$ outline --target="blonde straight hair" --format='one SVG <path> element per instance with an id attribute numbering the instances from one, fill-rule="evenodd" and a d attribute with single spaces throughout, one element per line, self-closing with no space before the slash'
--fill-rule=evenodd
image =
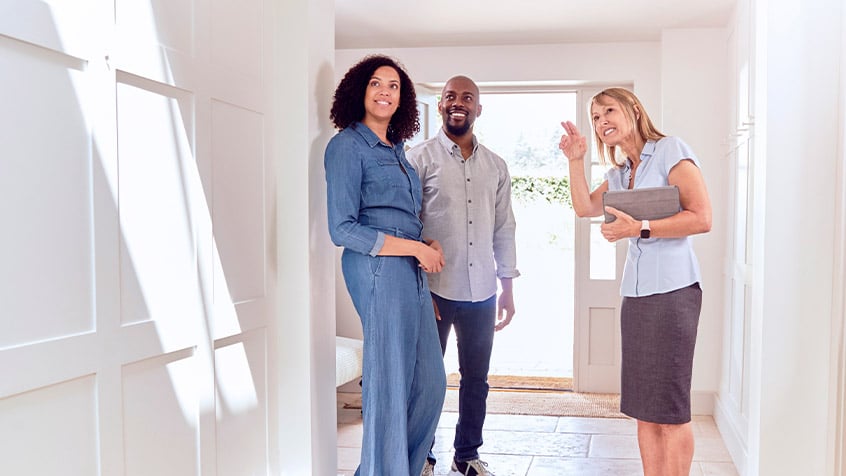
<path id="1" fill-rule="evenodd" d="M 637 96 L 627 89 L 614 87 L 605 89 L 593 96 L 590 102 L 590 106 L 596 104 L 602 106 L 611 105 L 607 98 L 615 99 L 619 104 L 623 113 L 636 133 L 645 141 L 652 140 L 658 140 L 666 136 L 655 127 Z M 603 143 L 595 127 L 593 127 L 595 140 L 599 151 L 600 163 L 604 165 L 609 162 L 615 167 L 622 168 L 625 164 L 625 157 L 617 158 L 617 147 L 609 147 Z"/>

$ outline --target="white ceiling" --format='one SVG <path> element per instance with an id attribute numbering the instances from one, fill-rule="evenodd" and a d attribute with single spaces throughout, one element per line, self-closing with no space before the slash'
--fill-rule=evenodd
<path id="1" fill-rule="evenodd" d="M 701 28 L 726 26 L 736 0 L 336 0 L 336 48 L 400 48 L 409 47 L 511 45 L 586 42 L 657 41 L 663 28 Z"/>

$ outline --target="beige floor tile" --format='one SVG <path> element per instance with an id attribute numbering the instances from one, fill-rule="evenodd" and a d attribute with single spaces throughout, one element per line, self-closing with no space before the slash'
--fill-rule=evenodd
<path id="1" fill-rule="evenodd" d="M 435 443 L 433 449 L 434 453 L 448 453 L 451 455 L 453 450 L 454 434 L 454 427 L 447 427 L 445 428 L 437 428 L 435 436 Z"/>
<path id="2" fill-rule="evenodd" d="M 437 460 L 435 467 L 435 475 L 437 476 L 448 475 L 450 470 L 450 465 L 452 460 L 453 454 L 451 450 L 449 451 L 437 451 L 434 453 Z"/>
<path id="3" fill-rule="evenodd" d="M 584 458 L 574 459 L 543 457 L 536 457 L 526 476 L 558 476 L 562 475 L 585 476 L 643 476 L 639 460 L 604 459 L 600 458 Z"/>
<path id="4" fill-rule="evenodd" d="M 532 460 L 532 456 L 495 455 L 491 455 L 480 452 L 480 459 L 488 463 L 488 467 L 496 476 L 522 476 L 526 475 Z M 450 453 L 440 457 L 435 467 L 435 472 L 436 476 L 444 476 L 449 475 L 452 458 L 452 454 Z"/>
<path id="5" fill-rule="evenodd" d="M 338 468 L 340 470 L 350 470 L 355 471 L 360 461 L 360 448 L 337 448 Z"/>
<path id="6" fill-rule="evenodd" d="M 739 475 L 733 463 L 727 462 L 721 463 L 701 462 L 700 466 L 702 470 L 702 476 L 737 476 Z"/>
<path id="7" fill-rule="evenodd" d="M 487 430 L 507 430 L 521 432 L 554 432 L 558 423 L 558 417 L 548 416 L 507 415 L 495 414 L 490 414 L 486 416 L 484 428 Z"/>
<path id="8" fill-rule="evenodd" d="M 569 417 L 540 417 L 492 414 L 487 417 L 484 433 L 484 444 L 479 453 L 497 476 L 540 476 L 557 475 L 580 476 L 642 476 L 636 436 L 636 421 L 629 419 L 612 419 Z M 693 421 L 696 448 L 690 476 L 738 476 L 712 418 L 696 416 Z M 345 401 L 354 401 L 359 395 L 339 395 L 338 410 L 338 475 L 349 476 L 353 474 L 360 457 L 361 431 L 361 416 L 359 410 L 343 409 Z M 452 445 L 457 414 L 446 412 L 441 415 L 437 432 L 434 450 L 439 462 L 436 468 L 436 476 L 447 476 L 453 454 Z"/>
<path id="9" fill-rule="evenodd" d="M 708 416 L 697 416 L 692 419 L 694 436 L 697 438 L 701 437 L 708 438 L 721 438 L 721 435 L 712 417 Z"/>
<path id="10" fill-rule="evenodd" d="M 551 432 L 543 433 L 524 432 L 490 431 L 485 430 L 483 434 L 484 445 L 480 451 L 489 454 L 502 454 L 532 456 L 587 457 L 589 439 L 588 435 L 558 433 Z"/>
<path id="11" fill-rule="evenodd" d="M 639 459 L 640 455 L 636 436 L 632 435 L 593 435 L 591 439 L 589 453 L 589 458 L 634 459 Z"/>
<path id="12" fill-rule="evenodd" d="M 439 418 L 438 428 L 454 428 L 457 422 L 458 414 L 453 412 L 442 412 L 440 419 Z"/>
<path id="13" fill-rule="evenodd" d="M 726 448 L 723 442 L 720 438 L 695 438 L 695 447 L 693 460 L 700 462 L 732 462 L 731 457 Z"/>
<path id="14" fill-rule="evenodd" d="M 357 424 L 339 424 L 337 428 L 337 443 L 339 447 L 356 448 L 360 448 L 362 439 L 363 428 L 360 422 Z"/>
<path id="15" fill-rule="evenodd" d="M 555 431 L 567 433 L 602 434 L 611 435 L 636 435 L 637 431 L 637 424 L 635 420 L 626 418 L 597 418 L 575 417 L 560 417 Z"/>

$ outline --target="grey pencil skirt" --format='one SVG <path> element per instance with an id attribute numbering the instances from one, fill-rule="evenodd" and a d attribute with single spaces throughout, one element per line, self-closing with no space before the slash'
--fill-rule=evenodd
<path id="1" fill-rule="evenodd" d="M 703 292 L 697 282 L 687 287 L 667 293 L 641 297 L 624 297 L 621 306 L 622 365 L 621 380 L 621 412 L 638 420 L 663 424 L 682 424 L 691 421 L 690 396 L 693 358 Z"/>

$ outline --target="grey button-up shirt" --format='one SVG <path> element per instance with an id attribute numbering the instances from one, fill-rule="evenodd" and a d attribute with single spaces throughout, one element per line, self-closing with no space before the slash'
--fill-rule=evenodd
<path id="1" fill-rule="evenodd" d="M 469 159 L 464 159 L 458 146 L 440 129 L 436 136 L 410 149 L 405 155 L 420 177 L 423 189 L 423 203 L 421 217 L 424 226 L 423 237 L 437 239 L 443 247 L 446 265 L 441 272 L 428 274 L 431 291 L 445 299 L 476 302 L 486 300 L 497 293 L 497 278 L 514 278 L 520 275 L 516 267 L 515 220 L 511 205 L 511 178 L 504 160 L 474 139 L 474 149 Z"/>

